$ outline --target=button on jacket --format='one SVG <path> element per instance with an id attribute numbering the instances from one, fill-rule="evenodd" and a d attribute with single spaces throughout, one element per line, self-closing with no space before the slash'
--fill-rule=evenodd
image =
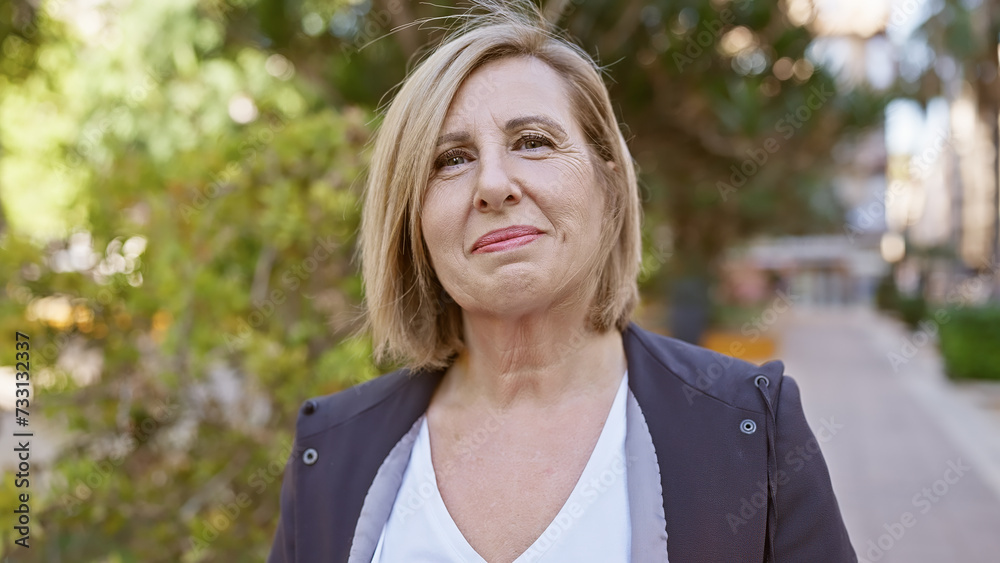
<path id="1" fill-rule="evenodd" d="M 714 562 L 856 562 L 822 454 L 805 420 L 797 386 L 779 361 L 756 365 L 646 331 L 632 323 L 622 334 L 629 374 L 630 410 L 625 448 L 631 447 L 628 482 L 633 534 L 632 562 L 664 561 L 663 540 L 671 563 Z M 368 560 L 395 497 L 392 475 L 405 468 L 415 423 L 426 410 L 444 371 L 418 373 L 400 370 L 332 395 L 306 401 L 298 417 L 295 443 L 285 471 L 281 493 L 281 514 L 269 562 L 340 562 Z M 640 454 L 649 446 L 656 452 L 645 462 Z"/>

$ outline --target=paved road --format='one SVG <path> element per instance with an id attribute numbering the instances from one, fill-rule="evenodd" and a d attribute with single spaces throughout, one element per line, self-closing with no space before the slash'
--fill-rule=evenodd
<path id="1" fill-rule="evenodd" d="M 774 329 L 779 337 L 779 356 L 786 362 L 787 370 L 800 384 L 806 416 L 814 432 L 825 426 L 839 429 L 822 444 L 845 521 L 860 560 L 885 563 L 1000 563 L 1000 412 L 975 405 L 983 387 L 958 388 L 943 378 L 934 345 L 904 331 L 899 325 L 868 310 L 810 311 L 798 308 L 784 315 Z"/>

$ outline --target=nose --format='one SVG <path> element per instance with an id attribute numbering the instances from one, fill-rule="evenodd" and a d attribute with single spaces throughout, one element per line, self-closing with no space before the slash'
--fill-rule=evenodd
<path id="1" fill-rule="evenodd" d="M 479 173 L 477 179 L 473 205 L 475 209 L 481 212 L 498 211 L 508 204 L 513 205 L 519 202 L 522 196 L 521 189 L 517 182 L 509 173 L 507 160 L 502 149 L 491 151 L 480 155 L 479 164 Z"/>

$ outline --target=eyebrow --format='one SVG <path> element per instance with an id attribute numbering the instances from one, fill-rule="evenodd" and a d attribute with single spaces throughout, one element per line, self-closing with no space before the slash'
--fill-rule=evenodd
<path id="1" fill-rule="evenodd" d="M 565 130 L 554 120 L 545 116 L 539 115 L 531 115 L 509 119 L 504 126 L 504 131 L 508 133 L 523 126 L 533 124 L 541 124 L 546 126 L 562 136 L 566 136 Z M 466 132 L 457 132 L 441 135 L 437 140 L 437 146 L 450 142 L 466 142 L 470 139 L 470 135 Z"/>
<path id="2" fill-rule="evenodd" d="M 440 136 L 437 141 L 437 146 L 450 142 L 466 142 L 470 139 L 470 135 L 465 132 L 459 132 L 455 133 L 448 133 Z"/>
<path id="3" fill-rule="evenodd" d="M 539 115 L 532 115 L 510 119 L 505 125 L 504 130 L 508 132 L 526 125 L 538 123 L 546 126 L 552 129 L 560 135 L 565 136 L 566 132 L 556 121 L 548 117 Z"/>

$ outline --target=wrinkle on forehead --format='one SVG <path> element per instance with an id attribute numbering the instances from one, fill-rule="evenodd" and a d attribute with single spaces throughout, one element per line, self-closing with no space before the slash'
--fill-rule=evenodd
<path id="1" fill-rule="evenodd" d="M 561 130 L 574 136 L 582 135 L 574 115 L 564 79 L 547 63 L 531 56 L 515 56 L 492 61 L 478 68 L 467 77 L 456 93 L 445 117 L 437 144 L 454 141 L 466 142 L 470 139 L 458 137 L 462 134 L 470 132 L 462 128 L 476 126 L 476 118 L 485 116 L 479 111 L 484 105 L 497 128 L 503 130 L 512 119 L 535 115 L 545 116 L 562 123 Z M 533 87 L 547 81 L 548 90 L 541 96 L 537 88 L 525 88 L 522 96 L 509 96 L 498 100 L 498 82 L 520 82 L 527 79 Z"/>

